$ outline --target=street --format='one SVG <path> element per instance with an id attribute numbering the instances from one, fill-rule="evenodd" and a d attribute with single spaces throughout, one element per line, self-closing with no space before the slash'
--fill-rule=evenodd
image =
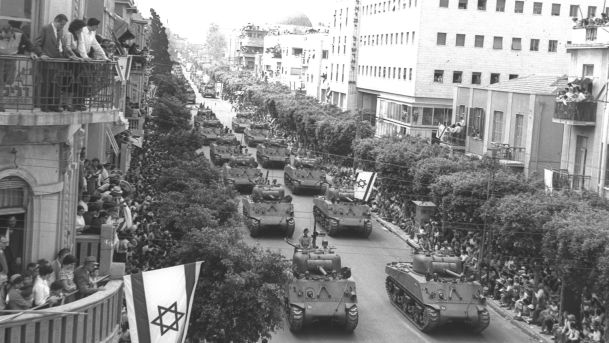
<path id="1" fill-rule="evenodd" d="M 286 328 L 276 333 L 270 341 L 274 342 L 398 342 L 402 341 L 419 342 L 533 342 L 534 340 L 519 330 L 490 309 L 491 325 L 480 334 L 472 334 L 459 325 L 448 325 L 431 334 L 426 334 L 419 331 L 392 306 L 385 291 L 385 264 L 392 261 L 409 261 L 411 253 L 409 246 L 393 234 L 387 231 L 375 221 L 373 231 L 369 238 L 365 239 L 355 236 L 342 235 L 336 238 L 327 237 L 330 245 L 336 247 L 336 251 L 342 258 L 342 264 L 351 268 L 353 276 L 358 288 L 359 324 L 353 334 L 345 334 L 339 329 L 320 323 L 307 328 L 300 334 L 294 335 Z M 313 228 L 312 201 L 313 196 L 292 195 L 295 212 L 296 230 L 293 239 L 298 239 L 305 228 Z M 243 231 L 246 241 L 273 250 L 280 250 L 287 258 L 291 257 L 292 248 L 283 241 L 283 235 L 268 233 L 257 239 L 251 238 L 244 227 Z M 230 127 L 233 114 L 230 103 L 217 99 L 202 98 L 197 93 L 197 103 L 203 102 L 213 110 L 224 125 Z M 269 172 L 269 180 L 276 179 L 279 183 L 283 183 L 283 170 L 272 168 Z M 203 152 L 209 157 L 209 147 L 204 147 Z M 249 153 L 255 156 L 256 150 L 249 147 Z M 243 135 L 236 134 L 241 140 Z M 292 193 L 286 189 L 286 194 Z"/>

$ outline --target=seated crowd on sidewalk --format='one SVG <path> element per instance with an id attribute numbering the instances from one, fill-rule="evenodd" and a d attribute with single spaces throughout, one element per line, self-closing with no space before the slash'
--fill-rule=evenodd
<path id="1" fill-rule="evenodd" d="M 477 279 L 480 269 L 480 281 L 487 297 L 505 309 L 517 320 L 539 326 L 542 334 L 552 335 L 556 342 L 602 342 L 604 333 L 604 304 L 596 294 L 583 290 L 580 318 L 567 312 L 559 313 L 561 281 L 556 270 L 542 261 L 518 259 L 494 244 L 492 250 L 482 262 L 478 260 L 480 253 L 481 231 L 447 230 L 443 233 L 438 228 L 438 224 L 433 221 L 412 234 L 416 242 L 425 249 L 449 255 L 460 256 L 464 264 L 466 272 L 470 279 Z M 399 197 L 397 188 L 392 194 L 379 194 L 372 208 L 379 216 L 407 231 L 411 231 L 415 228 L 414 219 L 407 216 L 405 210 L 399 206 Z"/>

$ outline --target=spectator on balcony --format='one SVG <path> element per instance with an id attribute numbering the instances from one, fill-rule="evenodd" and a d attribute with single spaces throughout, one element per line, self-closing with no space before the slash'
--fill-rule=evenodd
<path id="1" fill-rule="evenodd" d="M 99 234 L 101 230 L 101 225 L 103 224 L 102 219 L 100 216 L 100 205 L 96 203 L 92 203 L 89 207 L 89 211 L 84 214 L 83 216 L 85 220 L 85 226 L 82 232 L 84 234 Z"/>
<path id="2" fill-rule="evenodd" d="M 89 256 L 84 260 L 84 265 L 78 268 L 74 272 L 74 283 L 76 284 L 80 296 L 83 297 L 90 295 L 104 289 L 103 287 L 96 287 L 93 281 L 93 276 L 98 268 L 99 264 L 94 256 Z"/>
<path id="3" fill-rule="evenodd" d="M 61 282 L 63 286 L 63 290 L 67 293 L 71 293 L 76 291 L 77 287 L 74 281 L 74 273 L 77 260 L 74 255 L 67 255 L 64 259 L 57 279 Z"/>
<path id="4" fill-rule="evenodd" d="M 55 260 L 53 260 L 50 264 L 53 269 L 54 273 L 54 278 L 55 280 L 59 280 L 59 273 L 61 269 L 63 261 L 64 258 L 70 253 L 70 249 L 66 248 L 61 248 L 63 249 L 60 249 Z"/>
<path id="5" fill-rule="evenodd" d="M 66 300 L 65 296 L 63 292 L 63 286 L 61 282 L 59 281 L 54 281 L 49 286 L 50 290 L 49 297 L 47 303 L 48 303 L 48 307 L 51 307 L 60 306 L 64 304 Z"/>
<path id="6" fill-rule="evenodd" d="M 11 275 L 9 289 L 7 297 L 7 310 L 29 310 L 32 306 L 32 301 L 23 296 L 22 290 L 25 286 L 24 279 L 20 274 L 16 274 L 12 276 Z"/>
<path id="7" fill-rule="evenodd" d="M 84 209 L 81 205 L 78 205 L 77 208 L 76 218 L 75 229 L 76 234 L 81 234 L 84 229 L 86 225 L 84 217 L 85 210 Z"/>
<path id="8" fill-rule="evenodd" d="M 69 33 L 64 35 L 62 42 L 64 46 L 64 55 L 70 59 L 76 61 L 91 60 L 87 55 L 82 55 L 82 52 L 85 51 L 85 40 L 83 36 L 83 29 L 86 25 L 84 21 L 77 19 L 70 23 L 68 30 Z M 70 86 L 66 89 L 66 93 L 67 102 L 71 105 L 66 105 L 65 108 L 70 111 L 82 111 L 86 110 L 86 106 L 84 104 L 84 93 L 78 88 L 82 87 L 81 83 L 85 80 L 80 79 L 80 75 L 86 68 L 79 64 L 70 64 L 71 69 L 69 77 L 73 82 L 68 83 Z"/>
<path id="9" fill-rule="evenodd" d="M 67 17 L 64 14 L 60 14 L 55 17 L 53 22 L 47 25 L 43 26 L 38 37 L 34 40 L 34 52 L 44 60 L 56 58 L 61 58 L 63 55 L 63 45 L 62 40 L 64 27 L 68 21 Z M 39 92 L 39 105 L 42 111 L 62 112 L 60 105 L 61 88 L 56 84 L 56 74 L 60 73 L 63 69 L 61 64 L 47 62 L 41 64 L 38 71 L 38 75 L 40 75 Z"/>
<path id="10" fill-rule="evenodd" d="M 36 278 L 33 285 L 34 305 L 36 306 L 40 306 L 44 304 L 49 300 L 50 292 L 49 278 L 53 275 L 53 268 L 49 265 L 42 265 L 39 270 L 39 274 Z"/>
<path id="11" fill-rule="evenodd" d="M 36 55 L 33 51 L 33 46 L 25 34 L 8 23 L 6 24 L 0 24 L 0 55 L 9 55 L 13 56 L 19 54 L 30 53 L 32 57 L 36 57 Z M 0 90 L 4 90 L 5 86 L 6 85 L 11 85 L 15 81 L 16 69 L 16 60 L 0 59 Z M 4 112 L 4 100 L 3 102 L 4 91 L 0 92 L 0 112 Z"/>
<path id="12" fill-rule="evenodd" d="M 96 38 L 96 31 L 100 22 L 97 18 L 89 18 L 87 22 L 87 26 L 82 29 L 82 32 L 84 40 L 83 48 L 80 52 L 80 56 L 87 56 L 97 60 L 108 60 L 105 52 L 100 45 Z"/>

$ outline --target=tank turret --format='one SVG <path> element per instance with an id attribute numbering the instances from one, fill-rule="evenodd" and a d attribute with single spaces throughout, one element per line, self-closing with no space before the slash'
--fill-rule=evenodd
<path id="1" fill-rule="evenodd" d="M 296 157 L 293 164 L 289 164 L 284 167 L 284 179 L 287 186 L 291 189 L 293 194 L 296 194 L 302 191 L 309 191 L 318 194 L 324 194 L 327 188 L 326 174 L 325 170 L 321 167 L 319 159 L 314 158 Z"/>
<path id="2" fill-rule="evenodd" d="M 442 325 L 449 322 L 462 323 L 476 332 L 481 332 L 490 324 L 490 317 L 486 307 L 486 300 L 483 294 L 483 287 L 476 281 L 472 281 L 463 270 L 463 265 L 459 257 L 428 254 L 416 252 L 413 256 L 412 262 L 390 262 L 385 269 L 387 275 L 386 282 L 386 289 L 391 302 L 405 317 L 411 321 L 423 332 L 430 332 Z"/>
<path id="3" fill-rule="evenodd" d="M 250 147 L 255 147 L 259 144 L 265 143 L 268 135 L 270 131 L 270 125 L 267 123 L 255 122 L 250 124 L 250 126 L 244 130 L 244 140 L 246 144 Z"/>
<path id="4" fill-rule="evenodd" d="M 371 211 L 369 206 L 365 203 L 355 199 L 353 190 L 341 188 L 342 189 L 328 188 L 324 196 L 320 196 L 313 199 L 314 206 L 313 210 L 314 214 L 315 223 L 321 226 L 331 236 L 335 236 L 341 231 L 351 231 L 360 233 L 363 237 L 368 237 L 372 231 Z"/>
<path id="5" fill-rule="evenodd" d="M 295 229 L 294 212 L 294 205 L 289 201 L 285 201 L 288 197 L 284 196 L 285 192 L 282 186 L 262 185 L 257 185 L 253 188 L 251 196 L 243 197 L 243 214 L 246 220 L 246 224 L 252 237 L 256 237 L 260 234 L 262 230 L 274 229 L 278 229 L 285 232 L 286 237 L 292 237 Z"/>

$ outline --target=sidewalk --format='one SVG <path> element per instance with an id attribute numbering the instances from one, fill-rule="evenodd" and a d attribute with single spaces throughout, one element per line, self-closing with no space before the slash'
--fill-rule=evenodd
<path id="1" fill-rule="evenodd" d="M 526 322 L 518 321 L 513 318 L 513 313 L 500 306 L 495 300 L 487 299 L 487 304 L 490 309 L 497 314 L 529 336 L 541 343 L 554 343 L 550 336 L 545 336 L 540 334 L 540 328 L 536 326 L 527 324 Z M 403 231 L 396 225 L 381 218 L 373 214 L 373 218 L 383 227 L 397 236 L 405 242 L 411 247 L 415 248 L 418 244 L 414 241 Z"/>

